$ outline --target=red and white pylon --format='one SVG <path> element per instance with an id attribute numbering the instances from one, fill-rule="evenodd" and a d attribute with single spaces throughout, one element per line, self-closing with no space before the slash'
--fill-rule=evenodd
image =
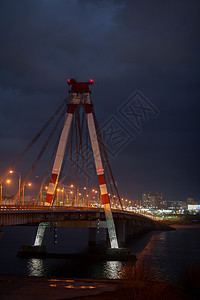
<path id="1" fill-rule="evenodd" d="M 55 159 L 49 184 L 47 191 L 45 202 L 45 206 L 51 205 L 58 181 L 60 173 L 65 151 L 70 129 L 72 124 L 73 117 L 74 111 L 77 106 L 84 106 L 86 115 L 90 138 L 93 152 L 96 169 L 105 213 L 107 225 L 111 248 L 118 248 L 118 244 L 115 227 L 110 204 L 102 161 L 100 153 L 99 145 L 95 126 L 94 122 L 93 111 L 93 104 L 91 103 L 89 85 L 93 85 L 93 80 L 86 82 L 78 82 L 73 79 L 69 79 L 68 83 L 71 87 L 70 96 L 66 115 L 63 127 L 61 134 Z"/>

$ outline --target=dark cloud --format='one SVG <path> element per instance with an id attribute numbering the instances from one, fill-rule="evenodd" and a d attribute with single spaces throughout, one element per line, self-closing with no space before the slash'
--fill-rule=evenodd
<path id="1" fill-rule="evenodd" d="M 133 1 L 129 0 L 97 1 L 65 1 L 1 0 L 0 5 L 0 32 L 1 36 L 0 59 L 0 97 L 1 101 L 0 124 L 1 157 L 6 157 L 0 165 L 2 171 L 8 162 L 9 155 L 13 157 L 11 149 L 15 149 L 19 154 L 28 140 L 36 133 L 66 96 L 67 90 L 65 82 L 68 76 L 83 80 L 93 77 L 100 84 L 94 86 L 92 95 L 98 118 L 102 123 L 111 114 L 115 114 L 120 106 L 132 92 L 138 89 L 160 110 L 159 117 L 144 123 L 141 134 L 136 136 L 134 142 L 130 143 L 112 162 L 122 193 L 128 193 L 129 197 L 138 198 L 143 189 L 162 190 L 166 197 L 184 199 L 188 193 L 193 193 L 198 201 L 200 192 L 197 182 L 199 165 L 199 97 L 200 93 L 199 84 L 199 1 Z M 126 183 L 124 173 L 129 175 Z"/>

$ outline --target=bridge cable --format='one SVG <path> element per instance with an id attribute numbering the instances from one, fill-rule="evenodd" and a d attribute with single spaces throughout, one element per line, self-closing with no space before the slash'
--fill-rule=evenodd
<path id="1" fill-rule="evenodd" d="M 57 183 L 62 183 L 63 179 L 62 178 L 64 171 L 65 166 L 67 157 L 69 150 L 69 143 L 67 143 L 66 148 L 65 154 L 62 165 L 61 171 L 59 177 L 59 182 Z M 64 184 L 63 185 L 64 187 Z"/>
<path id="2" fill-rule="evenodd" d="M 63 117 L 66 111 L 67 106 L 65 103 L 65 107 L 61 113 L 56 123 L 52 129 L 44 144 L 35 161 L 27 175 L 22 184 L 20 192 L 20 194 L 26 184 L 27 182 L 34 170 L 42 156 L 48 145 L 53 135 L 53 134 L 57 128 Z M 17 200 L 18 196 L 19 193 L 17 193 L 14 198 L 13 200 L 13 204 L 15 204 L 16 200 Z"/>
<path id="3" fill-rule="evenodd" d="M 64 100 L 64 101 L 58 108 L 53 115 L 52 115 L 41 129 L 34 137 L 31 141 L 26 147 L 24 150 L 18 157 L 11 165 L 9 169 L 2 175 L 0 179 L 0 184 L 3 181 L 9 172 L 9 170 L 15 169 L 14 168 L 22 159 L 25 155 L 31 148 L 34 144 L 48 127 L 52 121 L 53 121 L 64 105 L 66 105 L 67 99 Z"/>
<path id="4" fill-rule="evenodd" d="M 42 191 L 42 189 L 44 186 L 45 181 L 49 170 L 51 166 L 53 159 L 57 149 L 61 133 L 60 131 L 60 135 L 59 133 L 56 143 L 52 152 L 52 154 L 50 158 L 49 163 L 46 170 L 41 184 L 40 189 L 38 193 L 35 201 L 34 204 L 36 206 L 38 199 Z M 41 203 L 40 204 L 41 206 Z M 44 206 L 44 203 L 43 204 Z"/>

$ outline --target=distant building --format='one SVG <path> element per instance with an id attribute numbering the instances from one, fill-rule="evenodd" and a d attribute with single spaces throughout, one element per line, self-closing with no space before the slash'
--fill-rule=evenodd
<path id="1" fill-rule="evenodd" d="M 158 192 L 154 193 L 145 191 L 145 192 L 142 193 L 142 206 L 144 207 L 161 208 L 167 208 L 162 206 L 165 206 L 165 201 L 163 201 L 163 194 Z"/>
<path id="2" fill-rule="evenodd" d="M 194 197 L 190 195 L 188 196 L 187 197 L 187 205 L 194 205 Z"/>
<path id="3" fill-rule="evenodd" d="M 135 206 L 141 206 L 141 200 L 133 200 L 133 206 L 137 207 Z"/>
<path id="4" fill-rule="evenodd" d="M 200 211 L 200 205 L 196 204 L 197 205 L 190 205 L 192 204 L 188 205 L 188 210 L 191 211 Z"/>
<path id="5" fill-rule="evenodd" d="M 143 207 L 150 207 L 150 200 L 151 192 L 148 192 L 146 191 L 142 193 L 142 203 L 141 203 Z"/>
<path id="6" fill-rule="evenodd" d="M 156 203 L 158 208 L 161 209 L 167 209 L 167 201 L 165 200 L 163 200 L 163 194 L 158 192 L 154 195 L 156 195 Z"/>
<path id="7" fill-rule="evenodd" d="M 174 210 L 184 209 L 186 207 L 186 203 L 182 201 L 168 201 L 168 208 Z"/>

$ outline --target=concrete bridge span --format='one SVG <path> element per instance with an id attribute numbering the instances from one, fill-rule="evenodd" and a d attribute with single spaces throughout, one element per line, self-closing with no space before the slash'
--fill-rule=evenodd
<path id="1" fill-rule="evenodd" d="M 37 225 L 42 222 L 46 222 L 51 223 L 59 227 L 89 227 L 89 240 L 91 243 L 95 242 L 96 236 L 96 232 L 98 228 L 107 228 L 107 226 L 103 209 L 94 209 L 96 208 L 88 209 L 57 209 L 27 210 L 8 210 L 0 212 L 0 226 L 30 225 Z M 118 211 L 113 210 L 113 214 L 118 240 L 120 245 L 123 245 L 127 240 L 149 231 L 156 229 L 156 222 L 150 218 L 130 212 L 126 212 Z"/>

